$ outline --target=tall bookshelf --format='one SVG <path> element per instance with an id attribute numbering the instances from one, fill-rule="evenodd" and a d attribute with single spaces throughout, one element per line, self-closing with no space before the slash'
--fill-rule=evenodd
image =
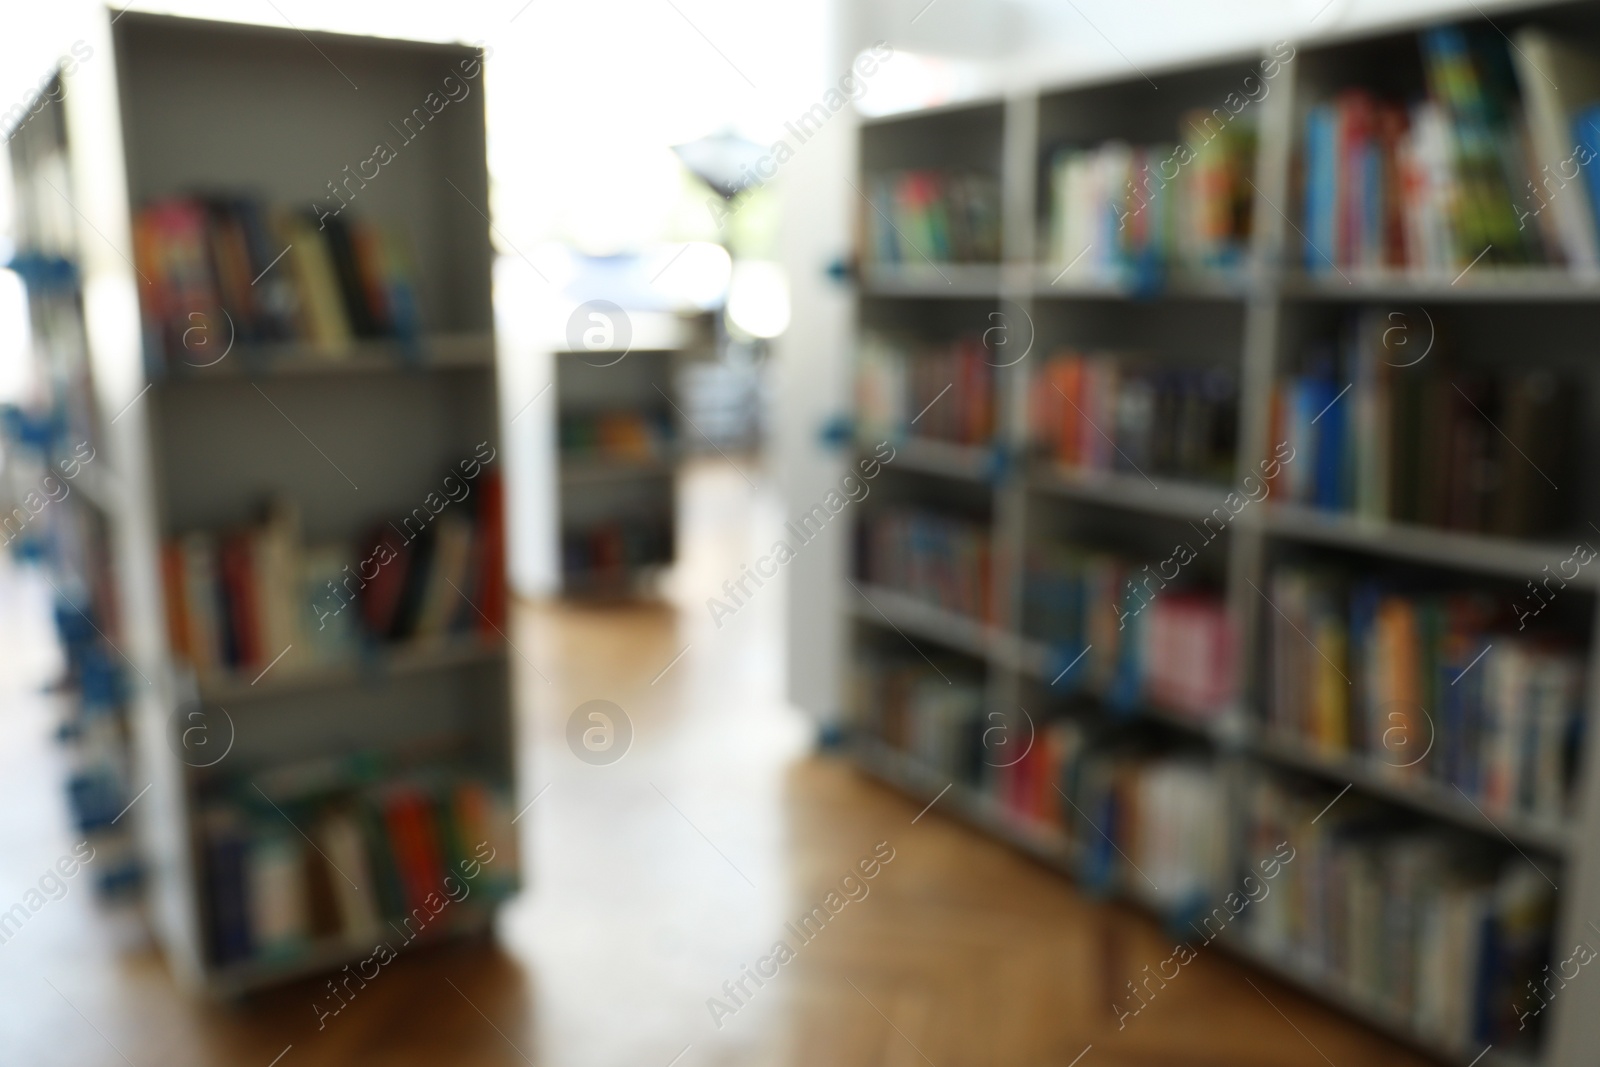
<path id="1" fill-rule="evenodd" d="M 145 859 L 149 916 L 181 981 L 210 995 L 231 996 L 370 956 L 376 933 L 350 925 L 347 899 L 331 924 L 320 920 L 267 945 L 254 929 L 247 950 L 219 951 L 224 910 L 241 904 L 220 890 L 212 810 L 219 796 L 265 797 L 251 816 L 270 819 L 308 883 L 326 837 L 325 804 L 379 804 L 355 851 L 373 873 L 364 886 L 343 875 L 379 920 L 406 909 L 425 864 L 403 870 L 393 797 L 454 796 L 407 825 L 441 845 L 449 871 L 459 850 L 444 822 L 462 811 L 458 782 L 472 783 L 495 842 L 494 891 L 449 908 L 418 940 L 483 930 L 519 875 L 508 822 L 516 783 L 503 573 L 502 520 L 487 506 L 500 440 L 480 53 L 466 46 L 365 38 L 104 10 L 86 38 L 94 54 L 65 80 L 62 184 L 22 196 L 23 209 L 68 219 L 66 244 L 47 250 L 79 289 L 85 374 L 64 380 L 61 402 L 84 413 L 97 448 L 93 500 L 106 518 L 110 592 L 96 603 L 129 710 L 132 755 L 125 794 Z M 153 265 L 136 251 L 133 223 L 144 206 L 167 197 L 248 195 L 264 205 L 305 212 L 374 152 L 373 141 L 389 142 L 393 157 L 352 191 L 348 218 L 385 220 L 405 232 L 414 252 L 415 329 L 327 344 L 285 339 L 251 344 L 221 307 L 196 308 L 206 347 L 187 360 L 160 341 L 160 324 L 140 317 Z M 471 568 L 455 569 L 462 604 L 440 598 L 440 627 L 353 634 L 337 651 L 314 647 L 312 612 L 282 631 L 296 639 L 254 661 L 195 667 L 175 648 L 169 557 L 177 540 L 196 533 L 219 538 L 256 521 L 269 500 L 291 509 L 304 545 L 329 544 L 353 567 L 371 546 L 374 528 L 435 505 L 444 475 L 483 461 L 454 515 L 473 514 Z M 297 612 L 310 593 L 293 570 L 286 602 Z M 202 753 L 184 731 L 199 721 L 216 744 Z"/>
<path id="2" fill-rule="evenodd" d="M 1584 655 L 1583 732 L 1564 820 L 1497 812 L 1492 819 L 1460 791 L 1432 777 L 1404 777 L 1359 752 L 1336 754 L 1286 739 L 1268 727 L 1272 571 L 1286 561 L 1309 558 L 1372 573 L 1397 566 L 1505 598 L 1571 553 L 1566 536 L 1516 538 L 1397 522 L 1284 502 L 1281 480 L 1266 501 L 1245 507 L 1193 565 L 1222 603 L 1234 638 L 1235 698 L 1204 716 L 1062 696 L 1057 684 L 1072 667 L 1072 652 L 1032 636 L 1027 614 L 1030 557 L 1049 544 L 1075 540 L 1155 565 L 1272 451 L 1274 391 L 1308 341 L 1350 308 L 1402 309 L 1447 331 L 1465 364 L 1490 367 L 1532 356 L 1583 380 L 1588 398 L 1576 434 L 1581 460 L 1596 456 L 1591 414 L 1600 383 L 1580 338 L 1600 321 L 1600 281 L 1564 268 L 1478 265 L 1467 273 L 1305 272 L 1299 172 L 1307 110 L 1351 83 L 1399 92 L 1421 90 L 1416 23 L 1292 42 L 1296 52 L 1256 103 L 1250 232 L 1239 261 L 1217 269 L 1105 275 L 1072 268 L 1049 250 L 1051 155 L 1060 146 L 1173 143 L 1186 110 L 1218 107 L 1269 54 L 1222 55 L 1157 70 L 1111 77 L 1026 88 L 1004 97 L 866 120 L 859 131 L 860 246 L 855 315 L 859 337 L 896 335 L 935 347 L 1003 325 L 1017 348 L 989 347 L 997 406 L 993 441 L 970 444 L 920 438 L 908 422 L 934 390 L 908 404 L 891 436 L 897 451 L 855 510 L 857 527 L 900 505 L 960 518 L 988 537 L 987 619 L 864 580 L 858 558 L 844 592 L 843 638 L 853 657 L 900 656 L 917 670 L 940 669 L 929 686 L 976 686 L 984 719 L 1017 729 L 1068 709 L 1097 727 L 1132 730 L 1209 765 L 1226 798 L 1227 877 L 1207 889 L 1215 905 L 1258 858 L 1244 837 L 1245 783 L 1264 772 L 1374 810 L 1527 863 L 1558 886 L 1550 948 L 1552 965 L 1595 934 L 1586 924 L 1600 909 L 1600 732 L 1594 729 L 1600 624 L 1592 574 L 1573 580 L 1558 628 Z M 1038 455 L 1030 423 L 1030 386 L 1044 359 L 1060 348 L 1140 350 L 1180 366 L 1223 368 L 1237 382 L 1231 472 L 1214 482 L 1064 468 Z M 1080 825 L 1082 845 L 1037 820 L 1019 818 L 990 792 L 879 737 L 884 711 L 858 679 L 845 699 L 854 757 L 864 769 L 1091 885 L 1150 907 L 1184 938 L 1193 915 L 1160 896 L 1122 862 L 1093 869 L 1087 851 L 1097 831 Z M 1232 932 L 1216 943 L 1374 1027 L 1445 1062 L 1578 1065 L 1600 1041 L 1600 984 L 1571 981 L 1550 1002 L 1538 1048 L 1443 1038 L 1420 1029 L 1406 1008 Z M 993 262 L 949 262 L 920 253 L 914 229 L 897 260 L 876 251 L 884 232 L 880 175 L 917 170 L 985 176 L 999 190 L 1001 253 Z M 1600 55 L 1600 18 L 1591 5 L 1497 4 L 1490 15 L 1506 34 L 1537 24 Z M 1573 463 L 1572 538 L 1600 513 L 1588 463 Z M 871 456 L 880 434 L 862 429 L 857 460 Z"/>

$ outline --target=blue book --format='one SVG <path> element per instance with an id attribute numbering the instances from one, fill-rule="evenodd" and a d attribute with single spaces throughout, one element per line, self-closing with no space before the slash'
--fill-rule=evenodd
<path id="1" fill-rule="evenodd" d="M 1350 612 L 1349 649 L 1352 669 L 1350 673 L 1353 685 L 1352 702 L 1352 747 L 1381 750 L 1383 724 L 1374 729 L 1371 717 L 1375 710 L 1368 707 L 1367 675 L 1365 668 L 1370 649 L 1378 604 L 1383 595 L 1383 588 L 1376 582 L 1368 581 L 1357 585 L 1351 593 Z"/>
<path id="2" fill-rule="evenodd" d="M 1304 265 L 1308 273 L 1323 273 L 1333 270 L 1328 258 L 1335 254 L 1336 215 L 1337 121 L 1337 110 L 1333 105 L 1323 104 L 1309 110 L 1306 123 L 1305 162 L 1305 185 L 1303 201 L 1304 229 L 1305 234 Z"/>
<path id="3" fill-rule="evenodd" d="M 1344 492 L 1346 462 L 1348 413 L 1351 409 L 1350 404 L 1343 401 L 1335 403 L 1339 390 L 1336 382 L 1323 380 L 1313 392 L 1318 402 L 1310 417 L 1316 419 L 1316 435 L 1314 487 L 1314 503 L 1317 507 L 1334 510 L 1343 509 L 1347 504 Z"/>
<path id="4" fill-rule="evenodd" d="M 1579 111 L 1573 120 L 1573 134 L 1575 143 L 1584 147 L 1591 153 L 1600 154 L 1600 104 L 1595 104 Z M 1600 219 L 1600 160 L 1593 160 L 1589 165 L 1582 167 L 1585 188 L 1594 218 Z"/>

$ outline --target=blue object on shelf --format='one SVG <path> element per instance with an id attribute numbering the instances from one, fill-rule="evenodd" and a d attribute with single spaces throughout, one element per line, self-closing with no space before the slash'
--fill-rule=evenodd
<path id="1" fill-rule="evenodd" d="M 848 447 L 854 439 L 854 420 L 849 414 L 836 414 L 825 419 L 818 431 L 818 440 L 825 448 L 836 450 Z"/>

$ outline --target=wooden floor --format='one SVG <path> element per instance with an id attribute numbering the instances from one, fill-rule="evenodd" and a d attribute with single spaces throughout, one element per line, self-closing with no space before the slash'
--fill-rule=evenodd
<path id="1" fill-rule="evenodd" d="M 713 629 L 703 599 L 773 538 L 778 507 L 718 461 L 687 479 L 687 559 L 671 589 L 671 606 L 587 608 L 524 605 L 515 622 L 527 796 L 549 787 L 521 821 L 529 887 L 504 913 L 493 939 L 409 954 L 390 966 L 319 1032 L 313 982 L 282 989 L 238 1006 L 212 1006 L 185 999 L 127 917 L 105 916 L 77 884 L 0 949 L 0 1064 L 117 1067 L 538 1064 L 542 1067 L 703 1067 L 707 1065 L 1038 1067 L 1321 1065 L 1362 1067 L 1426 1062 L 1209 948 L 1120 1030 L 1111 1006 L 1127 995 L 1126 982 L 1170 955 L 1173 941 L 1142 914 L 1088 900 L 1061 877 L 941 815 L 870 781 L 836 759 L 812 755 L 809 723 L 781 701 L 781 590 L 770 587 L 720 630 Z M 0 696 L 0 908 L 17 899 L 72 842 L 61 808 L 61 770 L 43 697 Z M 621 705 L 636 729 L 632 750 L 611 767 L 582 764 L 564 746 L 565 719 L 579 703 L 599 697 Z M 894 858 L 807 944 L 788 931 L 883 841 Z M 793 959 L 735 1001 L 723 991 L 782 939 L 797 947 Z M 712 1019 L 710 997 L 738 1010 Z"/>

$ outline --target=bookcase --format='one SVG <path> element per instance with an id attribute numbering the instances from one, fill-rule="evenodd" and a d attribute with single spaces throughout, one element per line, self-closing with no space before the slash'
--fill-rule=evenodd
<path id="1" fill-rule="evenodd" d="M 1123 77 L 1025 87 L 1003 97 L 866 120 L 859 131 L 857 349 L 855 550 L 840 624 L 853 664 L 844 700 L 853 756 L 865 770 L 1106 893 L 1147 905 L 1179 940 L 1217 945 L 1443 1062 L 1578 1065 L 1600 1039 L 1600 986 L 1567 973 L 1600 931 L 1600 789 L 1596 785 L 1596 593 L 1580 544 L 1596 537 L 1596 375 L 1584 338 L 1600 321 L 1600 279 L 1559 227 L 1513 246 L 1518 212 L 1592 196 L 1568 171 L 1536 201 L 1512 174 L 1520 116 L 1550 123 L 1549 93 L 1526 88 L 1557 39 L 1569 70 L 1600 69 L 1600 15 L 1592 5 L 1515 3 L 1441 24 L 1400 23 L 1204 59 Z M 1286 839 L 1298 858 L 1274 867 L 1275 895 L 1218 912 Z M 1132 983 L 1114 1013 L 1143 1010 Z M 1567 98 L 1556 128 L 1577 118 L 1582 99 Z"/>
<path id="2" fill-rule="evenodd" d="M 674 350 L 649 350 L 618 353 L 603 349 L 596 351 L 567 351 L 554 354 L 557 401 L 561 569 L 563 592 L 574 596 L 609 597 L 635 594 L 676 557 L 676 477 L 680 452 L 679 414 L 673 400 L 678 359 Z"/>
<path id="3" fill-rule="evenodd" d="M 21 247 L 37 325 L 44 267 L 69 295 L 56 314 L 78 373 L 57 375 L 54 400 L 95 448 L 92 501 L 104 526 L 103 589 L 72 602 L 95 627 L 131 745 L 118 805 L 140 840 L 150 915 L 177 975 L 195 989 L 225 997 L 366 958 L 382 938 L 423 941 L 482 930 L 519 881 L 512 812 L 516 753 L 507 652 L 503 517 L 481 55 L 468 46 L 372 39 L 104 10 L 86 40 L 93 53 L 65 80 L 52 161 L 16 168 L 26 233 L 54 235 Z"/>

